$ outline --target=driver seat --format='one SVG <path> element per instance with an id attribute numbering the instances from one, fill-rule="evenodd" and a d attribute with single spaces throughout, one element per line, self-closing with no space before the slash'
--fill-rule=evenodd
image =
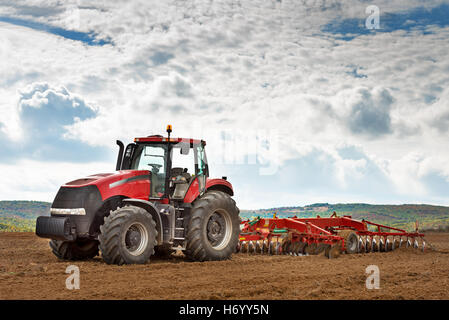
<path id="1" fill-rule="evenodd" d="M 184 199 L 184 197 L 188 189 L 190 184 L 191 176 L 188 172 L 187 174 L 187 169 L 186 169 L 175 167 L 176 168 L 172 168 L 171 172 L 170 179 L 181 177 L 180 179 L 175 179 L 175 186 L 173 192 L 172 198 L 175 199 L 180 200 Z"/>
<path id="2" fill-rule="evenodd" d="M 176 168 L 172 168 L 171 171 L 170 178 L 171 178 L 175 177 L 180 176 L 184 177 L 187 181 L 188 182 L 190 181 L 191 175 L 187 172 L 187 168 L 175 167 Z"/>

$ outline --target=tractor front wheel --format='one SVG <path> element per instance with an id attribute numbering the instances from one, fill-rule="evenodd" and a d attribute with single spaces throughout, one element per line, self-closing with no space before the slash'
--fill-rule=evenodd
<path id="1" fill-rule="evenodd" d="M 98 246 L 98 241 L 92 240 L 80 240 L 72 242 L 66 241 L 54 240 L 50 240 L 49 244 L 52 250 L 53 254 L 57 257 L 62 260 L 82 260 L 91 259 L 98 255 L 99 251 Z"/>
<path id="2" fill-rule="evenodd" d="M 134 206 L 125 206 L 114 211 L 104 219 L 104 223 L 100 228 L 101 234 L 99 235 L 100 247 L 103 259 L 108 264 L 143 264 L 149 261 L 150 256 L 154 254 L 154 248 L 157 243 L 156 239 L 157 235 L 156 224 L 150 214 L 142 208 Z"/>
<path id="3" fill-rule="evenodd" d="M 229 259 L 236 247 L 239 240 L 240 225 L 239 212 L 234 200 L 226 193 L 219 191 L 209 191 L 200 198 L 195 201 L 192 208 L 191 215 L 187 230 L 186 237 L 187 244 L 185 253 L 188 259 L 195 261 L 201 261 L 222 260 Z"/>

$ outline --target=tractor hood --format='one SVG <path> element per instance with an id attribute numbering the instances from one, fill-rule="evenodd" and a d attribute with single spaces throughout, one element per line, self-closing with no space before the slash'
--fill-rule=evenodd
<path id="1" fill-rule="evenodd" d="M 80 188 L 90 186 L 96 186 L 100 192 L 103 201 L 113 196 L 121 196 L 146 199 L 149 197 L 150 174 L 148 170 L 122 170 L 112 173 L 103 173 L 91 175 L 86 177 L 69 182 L 62 186 L 66 188 Z"/>

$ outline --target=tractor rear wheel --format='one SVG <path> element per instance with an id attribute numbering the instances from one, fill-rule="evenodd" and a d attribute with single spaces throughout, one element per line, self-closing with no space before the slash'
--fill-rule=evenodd
<path id="1" fill-rule="evenodd" d="M 227 194 L 223 192 L 214 190 L 206 193 L 194 202 L 191 212 L 190 220 L 187 227 L 186 238 L 187 245 L 186 246 L 185 254 L 189 260 L 198 261 L 224 260 L 230 258 L 239 240 L 240 225 L 239 212 L 234 200 Z"/>
<path id="2" fill-rule="evenodd" d="M 101 234 L 99 235 L 100 247 L 103 259 L 108 264 L 144 264 L 149 260 L 150 256 L 154 254 L 154 248 L 157 243 L 156 239 L 157 235 L 156 224 L 150 214 L 142 208 L 134 206 L 124 206 L 114 211 L 108 216 L 104 218 L 104 223 L 100 228 Z"/>
<path id="3" fill-rule="evenodd" d="M 50 240 L 49 244 L 55 256 L 62 260 L 82 260 L 91 259 L 98 255 L 99 251 L 98 246 L 98 241 L 92 240 L 79 240 L 74 242 L 55 240 Z"/>

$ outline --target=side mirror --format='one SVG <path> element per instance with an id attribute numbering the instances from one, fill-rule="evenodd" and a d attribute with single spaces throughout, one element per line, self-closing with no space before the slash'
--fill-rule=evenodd
<path id="1" fill-rule="evenodd" d="M 188 155 L 190 151 L 190 149 L 189 145 L 184 145 L 186 146 L 181 146 L 180 150 L 180 154 L 184 155 Z"/>

